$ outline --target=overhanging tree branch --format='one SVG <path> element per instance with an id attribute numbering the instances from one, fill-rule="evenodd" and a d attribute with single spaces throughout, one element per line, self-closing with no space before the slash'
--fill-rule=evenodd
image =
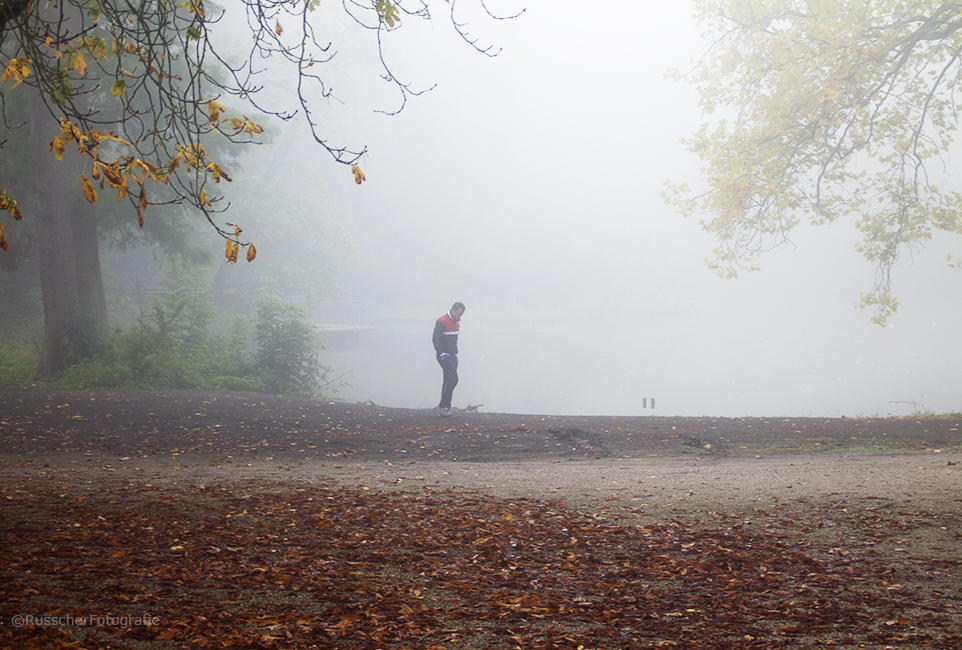
<path id="1" fill-rule="evenodd" d="M 954 94 L 962 78 L 959 35 L 962 24 L 962 2 L 916 2 L 909 10 L 897 2 L 843 3 L 827 0 L 697 0 L 697 17 L 712 35 L 708 51 L 692 72 L 675 76 L 695 84 L 704 113 L 733 112 L 736 119 L 705 126 L 685 144 L 705 163 L 705 190 L 693 196 L 684 185 L 668 185 L 665 198 L 687 215 L 705 214 L 702 224 L 720 242 L 710 265 L 725 277 L 736 277 L 738 269 L 754 269 L 757 255 L 788 241 L 790 230 L 803 218 L 816 225 L 853 215 L 864 237 L 856 248 L 879 268 L 872 289 L 861 297 L 861 306 L 874 308 L 874 320 L 882 325 L 899 304 L 891 292 L 892 272 L 903 247 L 913 250 L 939 230 L 962 234 L 962 195 L 940 190 L 929 176 L 927 165 L 940 159 L 951 143 L 958 123 Z"/>
<path id="2" fill-rule="evenodd" d="M 325 82 L 323 69 L 336 55 L 331 43 L 319 41 L 311 17 L 320 6 L 319 0 L 240 0 L 253 41 L 244 53 L 226 52 L 217 42 L 214 32 L 238 5 L 220 11 L 201 0 L 184 0 L 174 3 L 145 0 L 64 0 L 52 3 L 0 0 L 0 67 L 3 71 L 0 106 L 17 85 L 30 86 L 38 92 L 50 114 L 61 124 L 61 133 L 49 146 L 59 158 L 72 148 L 89 157 L 87 172 L 79 180 L 89 201 L 99 200 L 95 185 L 130 201 L 141 222 L 150 204 L 175 203 L 196 207 L 227 241 L 227 257 L 234 260 L 238 248 L 247 247 L 249 260 L 255 252 L 233 224 L 225 228 L 213 218 L 225 205 L 217 190 L 218 183 L 231 180 L 221 161 L 215 160 L 206 146 L 214 136 L 232 143 L 257 143 L 263 130 L 256 120 L 266 115 L 284 121 L 302 111 L 315 141 L 337 162 L 349 166 L 357 183 L 365 179 L 357 163 L 367 149 L 332 144 L 311 108 L 317 97 L 337 100 Z M 345 11 L 357 24 L 375 32 L 374 42 L 385 75 L 399 90 L 402 110 L 408 97 L 423 94 L 395 77 L 384 54 L 383 36 L 400 27 L 402 18 L 430 19 L 427 3 L 419 0 L 342 0 Z M 274 101 L 263 101 L 261 75 L 283 63 L 295 74 L 296 107 L 274 107 Z M 4 195 L 0 208 L 20 217 L 18 204 Z"/>

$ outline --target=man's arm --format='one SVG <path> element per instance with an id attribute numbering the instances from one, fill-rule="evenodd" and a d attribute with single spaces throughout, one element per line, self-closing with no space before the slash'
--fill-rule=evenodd
<path id="1" fill-rule="evenodd" d="M 436 352 L 442 352 L 442 339 L 444 334 L 445 328 L 443 323 L 439 320 L 438 320 L 435 325 L 432 338 L 433 344 Z"/>

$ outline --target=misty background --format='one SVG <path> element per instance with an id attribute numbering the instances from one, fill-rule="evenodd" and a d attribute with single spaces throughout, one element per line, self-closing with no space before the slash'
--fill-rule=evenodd
<path id="1" fill-rule="evenodd" d="M 337 373 L 351 371 L 342 397 L 398 407 L 432 407 L 438 402 L 441 375 L 429 340 L 434 321 L 457 300 L 467 304 L 460 339 L 460 381 L 454 407 L 482 404 L 485 411 L 567 414 L 657 414 L 747 416 L 911 414 L 926 409 L 939 413 L 959 409 L 962 275 L 944 262 L 958 241 L 936 238 L 921 255 L 903 257 L 894 282 L 902 306 L 889 327 L 881 328 L 854 305 L 874 280 L 874 268 L 853 249 L 858 233 L 847 223 L 796 230 L 792 247 L 762 257 L 762 270 L 733 281 L 720 280 L 702 263 L 714 244 L 696 222 L 676 216 L 659 195 L 665 180 L 698 182 L 698 161 L 677 143 L 702 123 L 693 89 L 664 78 L 667 67 L 687 68 L 704 50 L 688 2 L 619 4 L 528 3 L 520 19 L 498 22 L 475 15 L 468 24 L 472 37 L 503 49 L 495 59 L 481 56 L 458 39 L 442 14 L 427 26 L 410 21 L 391 38 L 397 76 L 417 88 L 438 85 L 394 117 L 355 111 L 352 125 L 372 151 L 361 164 L 369 180 L 359 187 L 339 168 L 328 180 L 332 209 L 353 239 L 356 255 L 343 267 L 343 300 L 372 300 L 371 330 L 361 334 L 362 346 L 327 354 Z M 294 163 L 289 178 L 312 182 Z M 523 5 L 494 8 L 504 14 Z"/>
<path id="2" fill-rule="evenodd" d="M 698 183 L 700 163 L 677 142 L 703 123 L 692 88 L 664 78 L 668 67 L 688 68 L 705 49 L 687 3 L 528 3 L 512 0 L 490 8 L 502 16 L 525 10 L 518 19 L 497 21 L 478 13 L 458 13 L 479 46 L 502 50 L 494 59 L 478 53 L 452 30 L 445 3 L 432 3 L 432 21 L 409 19 L 386 39 L 385 54 L 395 77 L 418 92 L 398 115 L 385 115 L 401 106 L 396 88 L 382 79 L 370 34 L 352 27 L 339 4 L 325 7 L 338 56 L 329 67 L 335 100 L 318 98 L 315 116 L 332 144 L 370 147 L 360 164 L 368 180 L 361 185 L 314 143 L 303 119 L 270 123 L 271 142 L 245 155 L 228 193 L 231 220 L 241 223 L 259 251 L 256 262 L 227 268 L 222 256 L 214 258 L 215 278 L 235 283 L 238 297 L 251 279 L 281 265 L 308 286 L 288 298 L 306 303 L 315 322 L 328 328 L 322 361 L 347 383 L 337 396 L 391 407 L 426 408 L 437 406 L 442 376 L 430 340 L 435 320 L 456 301 L 464 302 L 455 408 L 477 405 L 489 412 L 601 415 L 822 416 L 898 415 L 959 411 L 962 274 L 944 260 L 959 241 L 938 235 L 919 255 L 904 254 L 893 280 L 901 308 L 885 329 L 873 324 L 855 302 L 873 283 L 875 269 L 853 249 L 859 235 L 848 222 L 794 231 L 794 245 L 763 256 L 761 271 L 721 281 L 703 264 L 714 243 L 695 221 L 679 217 L 660 198 L 664 181 Z M 115 255 L 107 265 L 128 280 L 158 274 L 155 258 L 121 259 Z M 289 85 L 281 73 L 265 79 L 267 97 L 293 106 Z M 212 250 L 221 251 L 224 243 L 205 228 Z M 267 211 L 280 216 L 260 225 L 253 216 Z M 477 10 L 462 1 L 457 11 Z"/>

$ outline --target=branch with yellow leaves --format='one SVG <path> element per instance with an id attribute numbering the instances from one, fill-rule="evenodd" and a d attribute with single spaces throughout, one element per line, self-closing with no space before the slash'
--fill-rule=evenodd
<path id="1" fill-rule="evenodd" d="M 339 163 L 348 166 L 358 185 L 366 179 L 358 164 L 367 150 L 331 145 L 321 132 L 325 122 L 311 114 L 318 95 L 327 100 L 333 97 L 322 72 L 335 55 L 331 44 L 318 41 L 310 16 L 320 5 L 319 0 L 241 0 L 253 38 L 246 52 L 224 56 L 214 44 L 211 27 L 222 20 L 228 9 L 215 9 L 201 0 L 134 4 L 112 0 L 63 0 L 57 4 L 2 0 L 0 7 L 0 39 L 1 99 L 22 84 L 34 89 L 63 130 L 49 148 L 60 160 L 71 142 L 91 158 L 90 175 L 80 179 L 88 201 L 97 202 L 97 188 L 117 190 L 118 200 L 130 199 L 142 226 L 147 205 L 177 203 L 196 207 L 224 238 L 237 235 L 216 225 L 210 214 L 219 197 L 209 195 L 212 185 L 231 178 L 203 149 L 213 135 L 232 143 L 256 142 L 264 128 L 243 113 L 287 121 L 302 111 L 315 140 Z M 431 19 L 424 0 L 345 0 L 344 9 L 359 24 L 376 32 L 376 45 L 387 78 L 401 91 L 403 109 L 407 96 L 422 94 L 396 79 L 383 56 L 382 35 L 401 27 L 402 18 Z M 290 65 L 296 72 L 297 109 L 269 107 L 257 80 L 265 73 L 264 60 Z M 454 17 L 452 0 L 452 23 L 465 40 L 481 52 L 493 57 L 490 48 L 480 48 Z M 225 105 L 237 102 L 251 108 L 228 116 Z M 149 180 L 163 192 L 146 187 Z M 479 0 L 489 16 L 499 19 Z M 3 128 L 17 128 L 3 119 Z"/>
<path id="2" fill-rule="evenodd" d="M 236 224 L 227 221 L 226 225 L 234 228 L 233 234 L 226 237 L 226 245 L 225 256 L 228 262 L 233 263 L 237 263 L 239 248 L 246 248 L 246 261 L 251 262 L 256 258 L 256 249 L 253 243 L 248 240 L 243 242 L 241 239 L 242 228 Z"/>

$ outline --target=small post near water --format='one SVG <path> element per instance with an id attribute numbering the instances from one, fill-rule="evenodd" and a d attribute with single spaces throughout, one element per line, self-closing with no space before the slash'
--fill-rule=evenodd
<path id="1" fill-rule="evenodd" d="M 646 409 L 648 408 L 648 404 L 649 398 L 643 398 L 643 408 Z M 650 398 L 651 408 L 654 409 L 655 407 L 655 398 L 651 397 L 653 398 Z"/>

